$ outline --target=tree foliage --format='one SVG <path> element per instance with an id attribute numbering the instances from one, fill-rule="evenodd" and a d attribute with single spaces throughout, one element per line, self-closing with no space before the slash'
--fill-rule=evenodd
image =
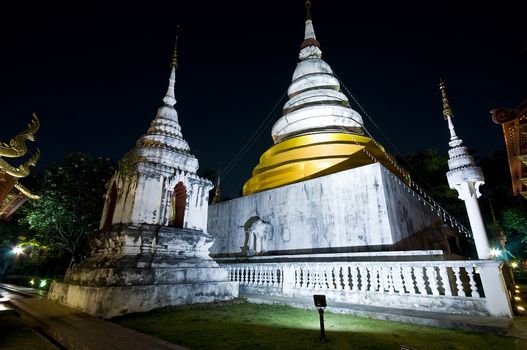
<path id="1" fill-rule="evenodd" d="M 483 196 L 478 200 L 487 229 L 488 236 L 491 243 L 495 240 L 496 230 L 491 209 L 491 205 L 499 226 L 507 237 L 507 248 L 514 255 L 518 257 L 527 257 L 527 201 L 523 198 L 513 196 L 507 156 L 505 150 L 499 150 L 478 160 L 477 165 L 481 167 L 485 178 L 485 184 L 479 188 Z M 436 149 L 417 152 L 398 159 L 401 165 L 409 171 L 413 180 L 421 186 L 425 191 L 462 222 L 469 226 L 464 203 L 457 198 L 457 193 L 449 188 L 446 176 L 448 169 L 448 155 L 441 155 Z"/>
<path id="2" fill-rule="evenodd" d="M 72 263 L 79 262 L 87 252 L 88 244 L 88 235 L 97 230 L 103 205 L 105 189 L 105 184 L 111 176 L 114 168 L 108 159 L 98 158 L 82 153 L 71 153 L 66 155 L 61 163 L 51 165 L 40 175 L 37 192 L 41 200 L 32 201 L 23 207 L 23 216 L 22 221 L 28 225 L 33 234 L 27 237 L 22 237 L 24 241 L 58 252 L 67 252 L 71 255 Z"/>

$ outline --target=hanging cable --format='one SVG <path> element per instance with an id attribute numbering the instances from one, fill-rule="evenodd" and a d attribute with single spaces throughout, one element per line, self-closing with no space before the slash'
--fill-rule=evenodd
<path id="1" fill-rule="evenodd" d="M 272 120 L 271 117 L 278 106 L 286 96 L 287 92 L 284 92 L 278 101 L 276 102 L 271 110 L 251 135 L 245 144 L 244 144 L 233 158 L 225 167 L 222 171 L 218 174 L 223 177 L 230 173 L 243 157 L 259 138 L 265 130 Z"/>

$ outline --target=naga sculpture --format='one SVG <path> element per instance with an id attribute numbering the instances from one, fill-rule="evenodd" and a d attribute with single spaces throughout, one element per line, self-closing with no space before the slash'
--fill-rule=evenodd
<path id="1" fill-rule="evenodd" d="M 0 142 L 0 157 L 21 157 L 27 153 L 27 148 L 25 144 L 25 140 L 35 141 L 35 135 L 39 128 L 40 122 L 38 118 L 34 112 L 32 118 L 26 129 L 18 134 L 10 140 L 9 144 L 4 143 Z"/>
<path id="2" fill-rule="evenodd" d="M 35 165 L 40 156 L 40 152 L 38 149 L 31 157 L 31 158 L 19 166 L 15 167 L 6 162 L 2 157 L 7 157 L 11 158 L 20 157 L 27 153 L 26 140 L 35 141 L 35 134 L 38 130 L 40 125 L 39 119 L 34 112 L 32 118 L 26 129 L 18 134 L 10 140 L 9 144 L 0 142 L 0 170 L 2 170 L 6 173 L 16 178 L 21 178 L 27 176 L 29 173 L 29 167 Z"/>

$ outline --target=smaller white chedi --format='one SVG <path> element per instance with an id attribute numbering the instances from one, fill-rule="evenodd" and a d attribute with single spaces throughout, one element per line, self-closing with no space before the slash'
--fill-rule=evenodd
<path id="1" fill-rule="evenodd" d="M 444 118 L 447 120 L 450 133 L 450 140 L 449 145 L 451 148 L 448 152 L 449 156 L 447 178 L 450 188 L 457 191 L 460 199 L 464 201 L 466 206 L 468 216 L 475 243 L 478 256 L 481 259 L 490 259 L 490 249 L 486 230 L 477 200 L 481 195 L 479 188 L 484 182 L 484 177 L 481 168 L 476 166 L 473 157 L 469 154 L 467 146 L 463 146 L 463 141 L 456 134 L 452 120 L 453 113 L 448 101 L 443 80 L 440 83 L 440 89 L 442 96 Z"/>
<path id="2" fill-rule="evenodd" d="M 209 249 L 213 242 L 212 237 L 206 232 L 209 190 L 213 187 L 211 182 L 197 175 L 198 161 L 189 151 L 189 145 L 183 138 L 175 105 L 174 89 L 176 65 L 176 53 L 174 53 L 168 90 L 147 133 L 140 138 L 135 147 L 120 161 L 118 170 L 110 180 L 99 231 L 91 243 L 92 247 L 91 255 L 77 267 L 68 270 L 63 283 L 53 283 L 47 298 L 97 316 L 111 317 L 126 313 L 144 311 L 168 305 L 200 303 L 231 299 L 238 295 L 238 283 L 228 281 L 228 273 L 209 257 Z"/>

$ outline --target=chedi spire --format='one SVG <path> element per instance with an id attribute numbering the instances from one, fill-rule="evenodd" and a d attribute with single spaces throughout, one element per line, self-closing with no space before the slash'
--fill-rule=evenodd
<path id="1" fill-rule="evenodd" d="M 468 153 L 468 148 L 462 145 L 462 140 L 456 135 L 452 121 L 453 114 L 446 95 L 445 85 L 441 79 L 439 87 L 442 95 L 443 110 L 443 114 L 448 123 L 450 134 L 450 139 L 449 146 L 452 148 L 448 151 L 449 157 L 448 164 L 449 170 L 446 175 L 450 188 L 456 190 L 460 199 L 464 201 L 466 206 L 471 228 L 476 246 L 478 257 L 481 259 L 488 259 L 490 252 L 488 240 L 485 228 L 477 200 L 481 195 L 479 188 L 484 182 L 484 177 L 480 167 L 476 167 L 473 157 Z"/>

